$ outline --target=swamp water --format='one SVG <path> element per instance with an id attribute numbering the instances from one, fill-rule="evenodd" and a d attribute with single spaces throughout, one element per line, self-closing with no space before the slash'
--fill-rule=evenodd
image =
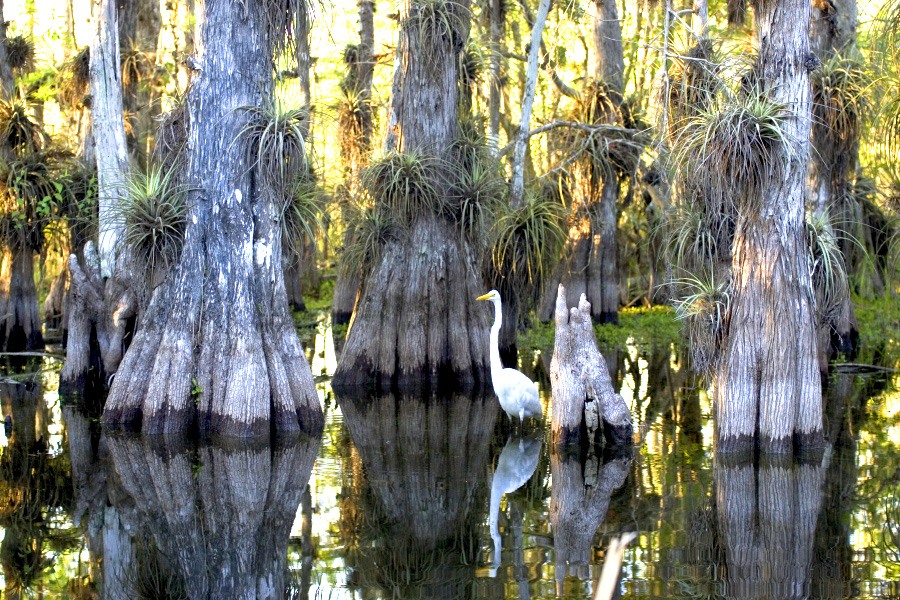
<path id="1" fill-rule="evenodd" d="M 833 445 L 820 460 L 734 464 L 714 458 L 709 398 L 671 346 L 628 346 L 605 354 L 616 384 L 630 405 L 640 443 L 632 450 L 578 456 L 549 451 L 549 348 L 522 368 L 541 383 L 547 427 L 513 431 L 493 398 L 457 396 L 436 401 L 390 396 L 374 399 L 335 398 L 324 376 L 319 388 L 327 418 L 322 438 L 292 438 L 261 445 L 232 442 L 198 446 L 181 441 L 103 435 L 94 416 L 60 402 L 55 391 L 59 363 L 47 358 L 24 367 L 41 374 L 0 383 L 5 436 L 0 436 L 0 564 L 5 598 L 160 598 L 445 599 L 591 598 L 610 538 L 626 531 L 638 534 L 625 553 L 618 593 L 628 598 L 900 598 L 900 398 L 897 372 L 874 369 L 834 374 L 825 393 L 826 435 Z M 329 328 L 321 326 L 310 354 L 314 374 L 327 374 L 335 363 Z M 870 362 L 896 368 L 896 361 L 868 357 Z"/>

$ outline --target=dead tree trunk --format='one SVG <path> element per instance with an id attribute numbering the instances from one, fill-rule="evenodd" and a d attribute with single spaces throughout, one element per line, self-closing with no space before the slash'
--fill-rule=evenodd
<path id="1" fill-rule="evenodd" d="M 423 204 L 409 215 L 403 234 L 385 242 L 378 261 L 365 278 L 352 325 L 332 382 L 333 386 L 374 385 L 386 390 L 395 387 L 413 389 L 445 380 L 455 386 L 471 386 L 488 378 L 488 313 L 473 300 L 483 291 L 476 258 L 454 221 Z M 417 152 L 434 158 L 439 170 L 447 169 L 452 144 L 457 132 L 458 55 L 468 34 L 468 2 L 443 0 L 430 3 L 406 2 L 402 8 L 398 59 L 401 67 L 395 71 L 391 105 L 393 129 L 399 153 Z M 446 28 L 441 36 L 428 31 L 430 21 Z"/>
<path id="2" fill-rule="evenodd" d="M 33 250 L 25 244 L 11 243 L 3 248 L 0 271 L 0 347 L 3 351 L 14 352 L 43 348 L 44 344 L 34 276 Z"/>
<path id="3" fill-rule="evenodd" d="M 311 372 L 288 309 L 281 263 L 281 233 L 273 194 L 262 185 L 264 173 L 259 163 L 248 165 L 243 145 L 236 142 L 251 116 L 239 106 L 261 106 L 272 88 L 271 64 L 276 34 L 269 32 L 265 5 L 227 0 L 208 0 L 197 15 L 197 66 L 186 102 L 190 122 L 185 179 L 190 186 L 188 223 L 180 259 L 164 282 L 156 288 L 111 389 L 103 417 L 106 424 L 158 433 L 186 431 L 195 422 L 199 430 L 228 435 L 252 436 L 277 431 L 314 430 L 321 426 L 323 417 Z"/>
<path id="4" fill-rule="evenodd" d="M 567 308 L 565 287 L 560 284 L 557 299 L 555 317 L 556 328 L 554 352 L 550 371 L 553 400 L 552 437 L 554 445 L 561 446 L 580 443 L 583 427 L 588 431 L 588 443 L 599 443 L 598 432 L 612 445 L 632 444 L 633 429 L 630 412 L 623 398 L 614 391 L 606 362 L 597 347 L 590 315 L 590 305 L 582 294 L 578 308 Z"/>
<path id="5" fill-rule="evenodd" d="M 732 295 L 726 318 L 728 330 L 721 359 L 716 369 L 717 449 L 722 452 L 751 451 L 758 443 L 764 453 L 786 453 L 799 448 L 818 448 L 823 444 L 821 386 L 816 356 L 815 305 L 808 266 L 804 208 L 810 126 L 809 43 L 809 1 L 791 0 L 779 3 L 759 2 L 756 13 L 759 47 L 758 74 L 762 88 L 769 98 L 792 112 L 783 120 L 783 132 L 793 146 L 781 156 L 767 156 L 761 160 L 779 161 L 771 176 L 751 194 L 746 210 L 740 210 L 735 233 L 732 266 Z"/>

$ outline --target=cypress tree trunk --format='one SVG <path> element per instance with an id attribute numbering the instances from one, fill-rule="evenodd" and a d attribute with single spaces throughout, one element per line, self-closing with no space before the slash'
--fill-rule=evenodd
<path id="1" fill-rule="evenodd" d="M 790 0 L 778 3 L 760 2 L 755 13 L 760 44 L 758 74 L 762 86 L 773 100 L 787 107 L 792 113 L 781 122 L 787 138 L 794 144 L 788 156 L 767 159 L 782 161 L 772 179 L 758 189 L 759 198 L 739 214 L 735 235 L 732 266 L 733 291 L 726 319 L 729 328 L 716 374 L 716 397 L 718 450 L 724 452 L 750 451 L 755 446 L 758 427 L 762 452 L 790 453 L 795 445 L 810 449 L 822 446 L 822 414 L 821 385 L 817 366 L 814 303 L 807 261 L 804 207 L 810 121 L 809 51 L 809 2 Z"/>
<path id="2" fill-rule="evenodd" d="M 839 223 L 842 229 L 851 230 L 859 218 L 852 202 L 853 185 L 859 160 L 860 115 L 856 113 L 853 99 L 847 106 L 842 103 L 846 98 L 830 98 L 831 90 L 816 89 L 815 84 L 811 141 L 814 150 L 811 154 L 810 171 L 814 210 L 817 215 L 825 214 L 830 217 L 830 223 Z M 823 64 L 840 52 L 849 53 L 855 51 L 857 18 L 856 0 L 834 0 L 829 2 L 817 1 L 811 3 L 810 34 L 810 48 Z M 843 293 L 838 305 L 825 314 L 820 306 L 818 329 L 820 372 L 827 374 L 829 357 L 836 351 L 853 351 L 858 344 L 859 333 L 857 329 L 855 312 L 845 280 Z M 844 270 L 850 266 L 855 247 L 848 240 L 838 240 L 843 253 Z M 835 239 L 835 232 L 829 227 L 825 234 Z M 842 123 L 842 128 L 833 127 L 833 123 Z M 835 111 L 845 112 L 838 119 Z"/>
<path id="3" fill-rule="evenodd" d="M 34 278 L 33 250 L 25 244 L 13 243 L 3 247 L 0 272 L 0 348 L 4 351 L 13 352 L 44 348 L 40 315 Z"/>
<path id="4" fill-rule="evenodd" d="M 401 388 L 416 388 L 445 379 L 454 386 L 468 386 L 488 379 L 488 311 L 473 300 L 482 292 L 481 278 L 475 267 L 479 262 L 459 232 L 455 223 L 423 206 L 411 217 L 405 235 L 386 241 L 378 261 L 364 281 L 353 322 L 332 383 L 335 388 L 351 385 L 375 385 L 388 390 L 395 384 Z M 427 154 L 446 164 L 457 127 L 457 58 L 467 35 L 467 2 L 450 1 L 420 4 L 416 1 L 403 3 L 398 54 L 400 68 L 395 71 L 391 105 L 393 128 L 400 153 L 417 152 Z M 453 25 L 444 36 L 421 30 L 426 21 L 420 11 L 438 10 Z"/>
<path id="5" fill-rule="evenodd" d="M 288 309 L 281 264 L 281 232 L 274 203 L 259 181 L 263 176 L 259 165 L 247 165 L 242 143 L 235 143 L 250 116 L 241 106 L 260 106 L 271 90 L 271 59 L 274 42 L 263 6 L 230 0 L 211 0 L 202 4 L 197 17 L 197 65 L 186 103 L 190 125 L 185 179 L 190 184 L 188 226 L 181 256 L 166 281 L 156 289 L 110 391 L 103 419 L 108 425 L 141 428 L 147 432 L 184 432 L 195 422 L 200 430 L 242 436 L 266 434 L 270 431 L 311 430 L 321 427 L 322 415 L 312 376 Z"/>
<path id="6" fill-rule="evenodd" d="M 348 64 L 349 73 L 346 80 L 352 94 L 357 94 L 359 102 L 359 121 L 355 124 L 360 130 L 360 134 L 347 132 L 347 137 L 341 145 L 341 157 L 345 167 L 345 183 L 350 200 L 357 198 L 360 172 L 364 166 L 371 148 L 373 113 L 371 102 L 372 83 L 374 71 L 374 12 L 375 8 L 373 0 L 361 0 L 357 3 L 360 23 L 359 35 L 360 41 L 355 57 L 345 55 L 345 62 L 349 58 L 356 58 Z M 338 270 L 335 284 L 332 308 L 332 323 L 337 324 L 344 324 L 350 321 L 356 302 L 361 282 L 360 273 L 341 263 Z M 352 228 L 348 228 L 344 238 L 344 248 L 355 242 Z"/>
<path id="7" fill-rule="evenodd" d="M 97 168 L 100 232 L 98 253 L 75 246 L 68 262 L 70 285 L 66 308 L 68 333 L 67 337 L 66 360 L 60 373 L 60 391 L 62 395 L 83 396 L 87 393 L 105 389 L 109 376 L 116 372 L 124 350 L 126 325 L 137 309 L 136 300 L 126 287 L 122 243 L 123 236 L 122 225 L 116 214 L 116 205 L 125 194 L 124 185 L 130 170 L 123 119 L 123 93 L 121 80 L 118 15 L 115 3 L 110 0 L 98 0 L 94 5 L 95 33 L 91 47 L 90 72 L 92 101 L 90 134 L 94 142 L 92 146 Z"/>
<path id="8" fill-rule="evenodd" d="M 544 293 L 543 318 L 549 318 L 550 298 L 555 294 L 558 283 L 563 283 L 568 291 L 568 305 L 578 305 L 581 294 L 585 294 L 590 305 L 592 317 L 600 323 L 618 323 L 619 294 L 618 290 L 617 201 L 619 190 L 618 176 L 613 165 L 601 163 L 592 156 L 585 156 L 580 191 L 582 198 L 571 221 L 563 268 Z M 617 113 L 623 99 L 624 87 L 624 59 L 621 28 L 615 0 L 596 0 L 591 4 L 593 13 L 593 70 L 594 86 L 587 86 L 584 101 L 590 107 L 584 116 L 593 121 L 615 123 L 618 119 Z M 597 99 L 590 96 L 597 93 Z"/>

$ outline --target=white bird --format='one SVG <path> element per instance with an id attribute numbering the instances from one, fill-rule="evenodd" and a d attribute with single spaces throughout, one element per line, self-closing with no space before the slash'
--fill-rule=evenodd
<path id="1" fill-rule="evenodd" d="M 538 393 L 535 383 L 522 373 L 515 369 L 503 367 L 500 357 L 498 343 L 498 338 L 502 323 L 502 311 L 500 294 L 494 289 L 475 300 L 489 300 L 494 304 L 495 314 L 495 319 L 490 331 L 490 363 L 492 384 L 501 406 L 511 419 L 518 417 L 523 422 L 525 417 L 536 417 L 541 418 L 543 415 Z"/>

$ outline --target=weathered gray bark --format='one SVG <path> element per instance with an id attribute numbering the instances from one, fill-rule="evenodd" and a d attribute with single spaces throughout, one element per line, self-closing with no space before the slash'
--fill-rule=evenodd
<path id="1" fill-rule="evenodd" d="M 583 580 L 591 578 L 589 568 L 592 562 L 592 545 L 598 528 L 605 521 L 612 493 L 624 483 L 631 467 L 631 457 L 618 457 L 601 461 L 591 455 L 584 463 L 576 456 L 557 446 L 552 446 L 550 452 L 552 485 L 550 505 L 550 522 L 553 538 L 557 590 L 561 589 L 563 579 L 569 574 Z"/>
<path id="2" fill-rule="evenodd" d="M 124 185 L 130 172 L 123 118 L 123 102 L 117 9 L 114 0 L 95 0 L 93 9 L 95 33 L 92 41 L 90 54 L 92 131 L 97 168 L 99 195 L 100 235 L 99 253 L 101 264 L 101 273 L 104 278 L 112 276 L 123 236 L 122 225 L 116 217 L 115 206 L 119 198 L 124 197 Z"/>
<path id="3" fill-rule="evenodd" d="M 93 251 L 74 247 L 68 263 L 70 282 L 66 309 L 67 357 L 60 375 L 60 393 L 66 396 L 80 396 L 104 390 L 121 360 L 128 321 L 137 311 L 136 299 L 127 286 L 124 272 L 123 227 L 115 206 L 125 194 L 125 184 L 130 173 L 130 167 L 123 120 L 123 95 L 120 64 L 119 29 L 117 5 L 113 0 L 95 0 L 93 9 L 95 30 L 90 52 L 91 106 L 90 135 L 93 139 L 92 149 L 97 169 L 100 229 L 99 244 L 99 260 Z"/>
<path id="4" fill-rule="evenodd" d="M 455 223 L 424 208 L 412 216 L 406 234 L 385 243 L 379 261 L 365 278 L 351 327 L 332 382 L 333 386 L 375 385 L 387 390 L 396 384 L 401 388 L 415 388 L 435 384 L 440 378 L 455 386 L 468 386 L 487 380 L 488 366 L 487 338 L 488 314 L 474 300 L 483 291 L 476 258 Z M 458 54 L 467 35 L 467 2 L 443 1 L 420 6 L 415 2 L 405 3 L 401 12 L 400 42 L 391 103 L 393 130 L 399 152 L 419 152 L 447 162 L 457 131 Z M 453 25 L 447 35 L 434 35 L 421 31 L 424 21 L 418 10 L 441 11 Z"/>
<path id="5" fill-rule="evenodd" d="M 13 243 L 4 246 L 0 258 L 0 320 L 0 350 L 13 352 L 43 348 L 44 344 L 34 276 L 34 252 L 27 244 Z"/>
<path id="6" fill-rule="evenodd" d="M 734 597 L 761 598 L 808 598 L 814 534 L 821 500 L 821 488 L 825 469 L 818 464 L 792 465 L 789 460 L 778 463 L 756 466 L 749 464 L 730 465 L 718 460 L 715 468 L 719 535 L 725 550 L 726 585 Z"/>
<path id="7" fill-rule="evenodd" d="M 822 446 L 822 413 L 821 386 L 817 364 L 813 294 L 807 262 L 804 201 L 809 149 L 810 116 L 809 57 L 809 2 L 790 0 L 778 4 L 761 2 L 756 11 L 759 46 L 758 74 L 765 89 L 774 102 L 790 107 L 792 114 L 781 126 L 794 148 L 783 160 L 783 168 L 759 192 L 754 207 L 739 214 L 733 248 L 731 301 L 726 319 L 729 327 L 716 377 L 716 404 L 718 450 L 724 452 L 751 451 L 755 446 L 757 428 L 760 436 L 758 442 L 762 452 L 789 453 L 794 447 L 813 448 Z"/>
<path id="8" fill-rule="evenodd" d="M 495 155 L 499 149 L 501 89 L 501 43 L 505 17 L 502 0 L 489 0 L 489 59 L 488 82 L 489 91 L 488 110 L 488 129 L 487 138 L 488 146 Z"/>
<path id="9" fill-rule="evenodd" d="M 565 287 L 560 284 L 557 299 L 555 317 L 556 326 L 554 351 L 550 371 L 553 400 L 552 436 L 554 445 L 563 446 L 584 441 L 588 443 L 599 443 L 601 434 L 609 444 L 628 445 L 632 443 L 633 428 L 629 409 L 623 398 L 614 391 L 606 362 L 597 347 L 590 315 L 590 305 L 582 294 L 578 307 L 567 308 Z M 580 438 L 584 426 L 589 436 L 587 440 Z"/>
<path id="10" fill-rule="evenodd" d="M 70 284 L 67 297 L 66 320 L 66 359 L 61 370 L 59 391 L 62 396 L 86 398 L 105 391 L 108 385 L 108 378 L 116 372 L 126 348 L 126 336 L 130 335 L 137 307 L 137 299 L 117 276 L 104 281 L 100 272 L 100 262 L 90 242 L 83 251 L 83 262 L 74 254 L 70 255 L 68 265 Z"/>
<path id="11" fill-rule="evenodd" d="M 281 262 L 281 232 L 273 199 L 260 184 L 260 165 L 247 165 L 242 145 L 234 142 L 250 116 L 240 106 L 260 106 L 271 90 L 271 58 L 274 47 L 263 6 L 228 0 L 209 0 L 198 13 L 196 70 L 186 102 L 190 125 L 185 179 L 191 187 L 189 220 L 181 257 L 166 279 L 154 292 L 110 391 L 103 417 L 106 424 L 160 433 L 185 431 L 195 422 L 200 430 L 227 435 L 255 436 L 277 431 L 314 430 L 322 426 L 322 412 L 308 363 L 299 342 L 287 304 Z"/>

